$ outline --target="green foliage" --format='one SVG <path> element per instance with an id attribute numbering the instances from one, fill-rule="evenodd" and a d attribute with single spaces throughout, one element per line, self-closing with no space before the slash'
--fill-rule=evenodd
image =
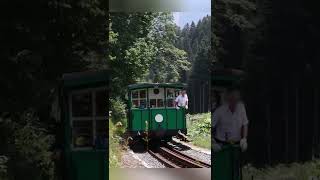
<path id="1" fill-rule="evenodd" d="M 31 177 L 31 179 L 52 179 L 55 177 L 54 172 L 54 162 L 53 162 L 51 149 L 54 142 L 54 136 L 49 133 L 44 123 L 39 120 L 37 113 L 32 109 L 22 112 L 24 113 L 11 114 L 11 116 L 5 115 L 1 117 L 0 126 L 2 135 L 1 138 L 5 143 L 0 149 L 3 154 L 9 158 L 1 157 L 0 162 L 1 175 L 6 172 L 8 178 L 14 177 L 18 179 L 27 177 Z M 16 172 L 13 176 L 12 172 Z"/>
<path id="2" fill-rule="evenodd" d="M 158 45 L 163 47 L 158 47 L 158 50 L 155 58 L 150 68 L 149 74 L 147 78 L 152 82 L 162 83 L 165 82 L 178 82 L 180 79 L 182 73 L 189 70 L 190 66 L 190 64 L 187 60 L 186 52 L 175 47 L 171 44 L 158 44 Z"/>
<path id="3" fill-rule="evenodd" d="M 152 42 L 154 42 L 154 46 L 156 47 L 156 51 L 154 53 L 154 58 L 150 66 L 149 74 L 147 78 L 148 81 L 161 83 L 164 82 L 178 82 L 182 74 L 190 69 L 190 64 L 187 59 L 187 53 L 183 50 L 176 47 L 175 43 L 177 40 L 176 30 L 176 26 L 173 21 L 173 17 L 171 13 L 159 13 L 157 17 L 154 19 L 152 28 L 149 36 Z"/>
<path id="4" fill-rule="evenodd" d="M 243 166 L 243 170 L 244 180 L 251 180 L 253 175 L 254 180 L 285 180 L 289 179 L 296 180 L 308 180 L 312 177 L 319 177 L 320 175 L 320 161 L 318 160 L 314 160 L 316 161 L 312 161 L 301 164 L 295 163 L 287 165 L 281 164 L 274 167 L 269 167 L 262 169 L 258 169 L 250 165 L 250 164 L 244 167 Z"/>
<path id="5" fill-rule="evenodd" d="M 5 156 L 0 155 L 0 179 L 4 179 L 7 178 L 7 167 L 6 163 L 8 162 L 8 158 Z"/>
<path id="6" fill-rule="evenodd" d="M 111 94 L 112 97 L 123 96 L 126 92 L 127 85 L 142 81 L 161 82 L 177 82 L 181 76 L 182 72 L 187 71 L 190 67 L 186 54 L 183 50 L 176 48 L 174 43 L 177 37 L 175 31 L 176 27 L 173 21 L 173 17 L 171 13 L 112 13 L 110 17 L 109 40 L 111 41 L 109 58 L 109 62 L 112 72 L 112 92 L 116 92 L 115 94 Z"/>
<path id="7" fill-rule="evenodd" d="M 151 63 L 154 58 L 154 52 L 156 51 L 156 47 L 154 47 L 154 43 L 144 38 L 139 38 L 133 45 L 132 47 L 125 51 L 125 55 L 124 59 L 126 62 L 126 69 L 127 71 L 126 76 L 128 76 L 132 79 L 128 80 L 131 82 L 138 81 L 141 79 L 144 79 L 149 69 Z"/>
<path id="8" fill-rule="evenodd" d="M 188 61 L 193 63 L 198 55 L 199 52 L 203 50 L 207 50 L 211 49 L 211 35 L 210 37 L 211 31 L 211 16 L 208 16 L 204 17 L 195 24 L 196 23 L 192 22 L 191 25 L 187 23 L 182 29 L 179 28 L 175 31 L 177 31 L 177 35 L 178 37 L 176 43 L 177 47 L 186 51 L 188 55 Z"/>
<path id="9" fill-rule="evenodd" d="M 51 135 L 49 135 L 46 129 L 42 127 L 36 114 L 32 111 L 27 111 L 22 115 L 21 119 L 24 123 L 24 125 L 17 124 L 13 134 L 14 142 L 16 149 L 18 154 L 25 159 L 28 163 L 33 164 L 40 170 L 40 177 L 51 179 L 54 177 L 54 164 L 52 160 L 52 153 L 50 149 L 54 141 L 54 137 Z"/>
<path id="10" fill-rule="evenodd" d="M 111 120 L 110 122 L 109 120 L 109 168 L 119 168 L 120 166 L 121 152 L 119 151 L 121 148 L 119 144 L 118 138 L 115 136 L 114 129 L 116 128 Z"/>
<path id="11" fill-rule="evenodd" d="M 187 122 L 188 134 L 192 140 L 192 143 L 198 146 L 203 147 L 209 149 L 211 149 L 211 117 L 210 113 L 202 113 L 204 114 L 187 115 Z"/>
<path id="12" fill-rule="evenodd" d="M 150 61 L 152 58 L 152 53 L 154 49 L 153 44 L 146 38 L 149 33 L 152 21 L 155 16 L 155 13 L 110 13 L 109 31 L 112 33 L 109 33 L 109 39 L 111 42 L 109 48 L 109 55 L 108 64 L 110 67 L 112 76 L 111 83 L 112 84 L 111 88 L 112 88 L 111 92 L 117 92 L 110 95 L 113 97 L 124 96 L 127 85 L 134 83 L 145 75 L 146 71 L 149 67 Z"/>
<path id="13" fill-rule="evenodd" d="M 245 33 L 256 27 L 251 16 L 256 10 L 256 5 L 248 0 L 242 0 L 238 1 L 230 0 L 218 0 L 213 7 L 213 22 L 215 22 L 212 27 L 213 47 L 213 59 L 212 64 L 217 62 L 221 63 L 225 66 L 240 66 L 242 62 L 242 58 L 240 52 L 241 43 L 239 38 L 240 34 Z"/>
<path id="14" fill-rule="evenodd" d="M 110 104 L 111 118 L 112 121 L 115 125 L 117 122 L 121 122 L 124 126 L 126 115 L 126 106 L 120 98 L 114 98 L 116 99 L 111 99 L 109 100 Z"/>

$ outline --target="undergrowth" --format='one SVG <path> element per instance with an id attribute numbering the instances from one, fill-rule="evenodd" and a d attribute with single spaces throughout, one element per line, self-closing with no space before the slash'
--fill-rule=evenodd
<path id="1" fill-rule="evenodd" d="M 116 168 L 120 167 L 121 153 L 121 148 L 119 142 L 119 138 L 118 133 L 122 132 L 120 131 L 119 131 L 117 127 L 111 122 L 113 121 L 109 121 L 109 168 Z"/>
<path id="2" fill-rule="evenodd" d="M 273 167 L 269 167 L 261 169 L 259 169 L 255 168 L 250 165 L 243 167 L 243 179 L 246 180 L 300 180 L 308 180 L 312 179 L 315 180 L 320 179 L 320 160 L 316 160 L 312 161 L 300 164 L 298 163 L 294 163 L 287 165 L 281 164 Z"/>
<path id="3" fill-rule="evenodd" d="M 192 141 L 192 145 L 193 144 L 197 146 L 202 147 L 207 149 L 211 149 L 211 117 L 210 113 L 203 113 L 201 114 L 189 115 L 188 113 L 187 118 L 186 116 L 187 122 L 188 134 Z"/>

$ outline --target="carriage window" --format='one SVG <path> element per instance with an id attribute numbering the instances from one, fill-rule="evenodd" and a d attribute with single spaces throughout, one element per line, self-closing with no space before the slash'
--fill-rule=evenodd
<path id="1" fill-rule="evenodd" d="M 149 104 L 151 108 L 159 108 L 164 107 L 164 88 L 153 88 L 149 89 L 149 95 L 150 101 L 149 99 Z"/>
<path id="2" fill-rule="evenodd" d="M 72 95 L 72 113 L 73 117 L 82 117 L 87 116 L 87 117 L 92 115 L 92 98 L 91 93 L 82 93 L 80 94 L 76 94 Z"/>
<path id="3" fill-rule="evenodd" d="M 150 107 L 152 108 L 157 107 L 156 99 L 150 99 Z"/>
<path id="4" fill-rule="evenodd" d="M 157 99 L 157 107 L 163 107 L 164 106 L 163 99 Z"/>
<path id="5" fill-rule="evenodd" d="M 167 107 L 174 107 L 176 97 L 179 95 L 179 89 L 175 89 L 169 88 L 171 89 L 167 89 Z"/>
<path id="6" fill-rule="evenodd" d="M 77 92 L 73 93 L 70 100 L 71 110 L 72 114 L 71 118 L 72 126 L 72 143 L 74 148 L 86 148 L 95 146 L 97 148 L 106 148 L 106 143 L 107 121 L 107 107 L 108 99 L 107 94 L 105 89 L 95 89 L 84 92 Z M 85 112 L 81 112 L 82 109 Z"/>
<path id="7" fill-rule="evenodd" d="M 138 90 L 132 91 L 132 107 L 135 108 L 146 108 L 147 97 L 146 94 L 146 89 L 142 89 L 144 90 Z"/>
<path id="8" fill-rule="evenodd" d="M 73 124 L 73 137 L 74 147 L 88 147 L 92 146 L 92 139 L 93 141 L 92 134 L 92 120 L 82 120 L 80 121 L 74 121 Z"/>

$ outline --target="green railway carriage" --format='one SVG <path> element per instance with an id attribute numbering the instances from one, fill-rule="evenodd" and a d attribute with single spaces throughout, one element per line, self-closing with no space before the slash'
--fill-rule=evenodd
<path id="1" fill-rule="evenodd" d="M 62 130 L 58 136 L 62 136 L 61 139 L 64 169 L 63 168 L 64 179 L 73 180 L 85 180 L 89 179 L 94 180 L 107 179 L 107 155 L 106 151 L 107 145 L 107 134 L 108 112 L 107 108 L 108 98 L 108 71 L 101 71 L 97 72 L 86 72 L 63 74 L 59 95 L 60 121 L 62 125 Z"/>
<path id="2" fill-rule="evenodd" d="M 171 139 L 172 136 L 177 135 L 179 131 L 185 134 L 187 133 L 186 120 L 185 114 L 186 110 L 183 108 L 176 109 L 175 104 L 175 100 L 181 90 L 185 88 L 185 84 L 163 83 L 160 84 L 156 83 L 142 83 L 139 84 L 128 85 L 128 130 L 129 134 L 133 137 L 146 136 L 153 138 L 158 138 L 167 140 Z"/>

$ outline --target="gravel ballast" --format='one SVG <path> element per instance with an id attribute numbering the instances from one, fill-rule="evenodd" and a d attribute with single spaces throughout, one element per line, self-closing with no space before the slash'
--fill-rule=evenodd
<path id="1" fill-rule="evenodd" d="M 192 149 L 189 147 L 177 142 L 173 141 L 169 143 L 168 144 L 172 146 L 177 150 L 189 156 L 204 162 L 210 164 L 211 166 L 211 154 L 206 153 L 202 152 Z"/>
<path id="2" fill-rule="evenodd" d="M 146 163 L 149 167 L 150 168 L 166 168 L 165 166 L 152 156 L 147 152 L 143 153 L 135 153 L 136 156 Z"/>

